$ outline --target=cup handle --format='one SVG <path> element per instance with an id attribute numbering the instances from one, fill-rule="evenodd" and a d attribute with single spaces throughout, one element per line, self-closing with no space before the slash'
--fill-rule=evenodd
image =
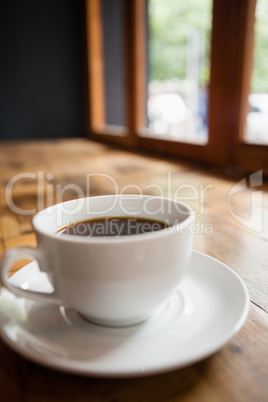
<path id="1" fill-rule="evenodd" d="M 43 260 L 42 257 L 42 252 L 39 248 L 27 247 L 15 247 L 5 252 L 5 253 L 0 261 L 0 279 L 3 285 L 10 291 L 16 295 L 21 297 L 30 298 L 39 301 L 51 302 L 54 303 L 59 304 L 60 300 L 54 288 L 54 292 L 48 293 L 30 290 L 26 290 L 18 286 L 14 285 L 10 282 L 8 274 L 12 264 L 22 258 L 33 258 L 39 262 Z"/>

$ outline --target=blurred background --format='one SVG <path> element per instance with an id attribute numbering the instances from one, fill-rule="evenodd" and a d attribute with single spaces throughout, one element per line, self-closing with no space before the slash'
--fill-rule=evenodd
<path id="1" fill-rule="evenodd" d="M 13 139 L 87 137 L 89 128 L 88 62 L 86 25 L 91 24 L 86 14 L 86 0 L 54 0 L 42 1 L 25 0 L 21 2 L 12 0 L 0 3 L 1 52 L 0 75 L 1 84 L 0 103 L 0 139 Z M 206 145 L 209 140 L 208 113 L 210 97 L 213 12 L 213 0 L 179 2 L 175 0 L 144 0 L 146 36 L 145 49 L 146 53 L 144 94 L 145 100 L 144 105 L 146 137 L 150 138 Z M 124 65 L 125 51 L 124 0 L 101 0 L 101 9 L 104 65 L 105 123 L 111 126 L 126 126 L 126 71 Z M 249 95 L 247 94 L 248 109 L 243 132 L 243 141 L 254 144 L 268 144 L 268 60 L 266 56 L 268 39 L 268 0 L 257 0 L 254 12 L 254 41 Z"/>
<path id="2" fill-rule="evenodd" d="M 87 94 L 86 67 L 85 2 L 80 0 L 42 0 L 38 1 L 28 0 L 21 1 L 11 0 L 1 2 L 0 9 L 1 52 L 0 75 L 0 139 L 53 138 L 62 137 L 85 136 L 87 123 Z"/>

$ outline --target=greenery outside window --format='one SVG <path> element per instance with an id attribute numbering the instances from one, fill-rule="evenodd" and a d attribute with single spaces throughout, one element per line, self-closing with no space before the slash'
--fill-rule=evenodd
<path id="1" fill-rule="evenodd" d="M 245 141 L 245 130 L 247 118 L 253 55 L 256 0 L 216 0 L 212 1 L 209 70 L 209 104 L 207 121 L 208 133 L 207 140 L 202 142 L 187 142 L 181 139 L 153 137 L 148 134 L 147 103 L 148 92 L 147 88 L 148 78 L 147 70 L 148 62 L 148 0 L 87 0 L 88 63 L 89 79 L 89 100 L 90 134 L 91 138 L 120 144 L 131 148 L 163 153 L 199 161 L 251 171 L 262 169 L 268 175 L 268 145 Z M 124 116 L 122 125 L 110 124 L 107 120 L 106 108 L 109 107 L 107 87 L 115 75 L 111 77 L 107 76 L 107 64 L 105 45 L 107 50 L 107 24 L 105 35 L 104 22 L 108 5 L 120 10 L 121 19 L 120 52 L 121 85 L 123 89 L 121 102 Z M 109 35 L 117 35 L 112 28 Z M 111 61 L 108 65 L 112 70 Z M 107 18 L 112 18 L 110 12 Z M 114 58 L 117 64 L 119 58 Z"/>

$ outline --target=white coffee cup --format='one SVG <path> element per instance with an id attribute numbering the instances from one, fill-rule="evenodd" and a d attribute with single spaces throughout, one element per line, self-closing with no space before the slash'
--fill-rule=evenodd
<path id="1" fill-rule="evenodd" d="M 27 247 L 16 247 L 6 252 L 0 262 L 1 269 L 0 274 L 3 285 L 16 295 L 40 301 L 56 303 L 68 309 L 73 309 L 92 322 L 103 325 L 114 326 L 122 326 L 134 324 L 147 319 L 160 307 L 177 288 L 186 270 L 192 249 L 193 233 L 190 226 L 194 223 L 195 212 L 186 204 L 167 198 L 142 195 L 128 195 L 124 194 L 91 197 L 70 201 L 52 206 L 38 213 L 33 220 L 33 226 L 37 236 L 38 244 L 37 248 Z M 154 232 L 112 237 L 85 237 L 73 235 L 58 235 L 56 231 L 72 222 L 77 222 L 108 216 L 126 216 L 147 218 L 167 222 L 170 226 Z M 36 259 L 39 265 L 40 271 L 46 272 L 54 290 L 51 294 L 23 289 L 10 283 L 8 276 L 9 270 L 14 262 L 25 257 Z"/>

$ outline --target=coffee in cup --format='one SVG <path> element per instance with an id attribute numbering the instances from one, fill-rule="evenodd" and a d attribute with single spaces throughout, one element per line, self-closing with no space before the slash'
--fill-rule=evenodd
<path id="1" fill-rule="evenodd" d="M 33 220 L 33 225 L 37 238 L 38 244 L 37 248 L 27 247 L 17 247 L 6 252 L 0 262 L 0 274 L 3 285 L 16 295 L 44 302 L 55 303 L 67 309 L 75 310 L 88 320 L 97 324 L 112 326 L 123 326 L 135 324 L 148 319 L 168 298 L 177 288 L 185 273 L 192 250 L 193 232 L 191 228 L 196 214 L 188 205 L 168 198 L 143 195 L 108 195 L 73 200 L 52 206 L 38 213 Z M 40 271 L 46 273 L 54 289 L 51 294 L 29 290 L 11 284 L 8 277 L 9 270 L 14 262 L 25 257 L 37 260 Z M 79 234 L 85 229 L 89 230 L 86 235 Z"/>

